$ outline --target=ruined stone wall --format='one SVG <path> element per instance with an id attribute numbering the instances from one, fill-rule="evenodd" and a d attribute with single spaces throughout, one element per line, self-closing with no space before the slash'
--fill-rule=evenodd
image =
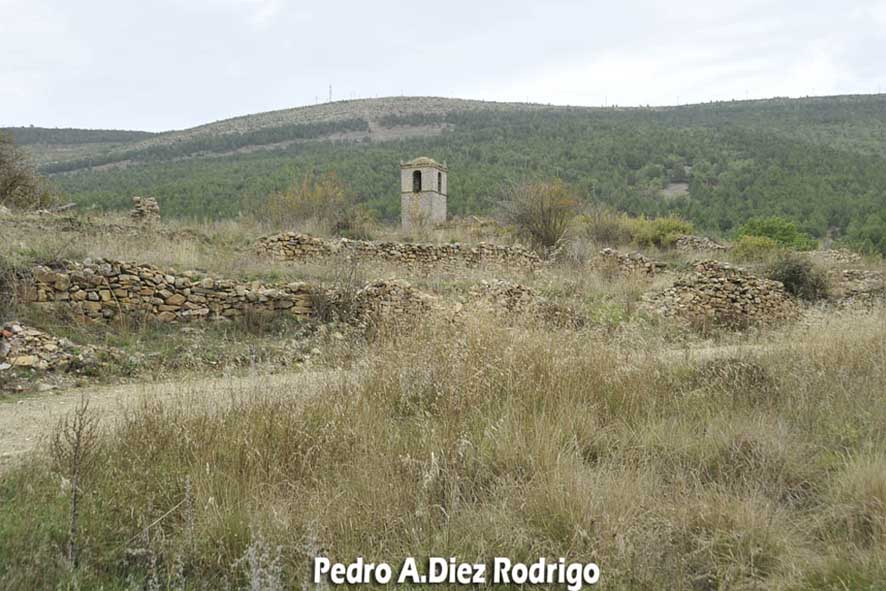
<path id="1" fill-rule="evenodd" d="M 796 304 L 791 300 L 780 282 L 757 277 L 741 269 L 721 262 L 711 260 L 696 263 L 694 271 L 678 279 L 673 286 L 661 292 L 644 296 L 645 307 L 666 317 L 680 318 L 699 323 L 713 323 L 739 329 L 744 326 L 769 324 L 795 317 L 798 311 Z"/>
<path id="2" fill-rule="evenodd" d="M 592 261 L 591 266 L 599 271 L 617 271 L 620 273 L 629 275 L 634 274 L 653 276 L 667 268 L 665 264 L 648 258 L 642 254 L 637 252 L 633 253 L 623 253 L 611 248 L 604 248 Z"/>
<path id="3" fill-rule="evenodd" d="M 160 221 L 160 210 L 158 202 L 153 197 L 144 197 L 136 196 L 132 198 L 133 204 L 133 209 L 130 213 L 130 217 L 136 221 L 150 223 L 155 223 Z"/>
<path id="4" fill-rule="evenodd" d="M 471 245 L 455 243 L 451 244 L 422 244 L 323 239 L 293 232 L 288 232 L 259 239 L 257 246 L 259 253 L 280 260 L 310 260 L 338 254 L 352 255 L 360 258 L 384 260 L 411 265 L 449 268 L 472 267 L 489 264 L 512 268 L 535 269 L 542 265 L 541 259 L 532 251 L 519 247 L 507 247 L 486 243 Z"/>
<path id="5" fill-rule="evenodd" d="M 726 251 L 730 248 L 709 238 L 704 236 L 684 235 L 679 238 L 674 242 L 674 246 L 678 251 Z"/>
<path id="6" fill-rule="evenodd" d="M 258 311 L 283 312 L 305 318 L 311 314 L 312 289 L 300 282 L 282 286 L 265 286 L 257 282 L 239 283 L 231 280 L 217 279 L 194 272 L 177 273 L 173 270 L 162 270 L 151 265 L 99 259 L 87 260 L 82 263 L 69 262 L 56 269 L 40 266 L 32 270 L 33 285 L 26 289 L 25 300 L 40 305 L 66 308 L 77 314 L 98 320 L 108 320 L 121 316 L 134 316 L 168 322 L 238 317 L 251 310 Z"/>

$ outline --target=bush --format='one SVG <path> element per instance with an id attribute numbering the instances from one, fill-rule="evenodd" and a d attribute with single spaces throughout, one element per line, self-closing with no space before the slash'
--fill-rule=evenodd
<path id="1" fill-rule="evenodd" d="M 595 244 L 607 246 L 617 246 L 631 242 L 633 236 L 630 221 L 626 215 L 604 207 L 595 206 L 580 216 L 578 221 L 586 237 Z"/>
<path id="2" fill-rule="evenodd" d="M 555 246 L 563 237 L 576 214 L 578 203 L 569 187 L 559 180 L 553 182 L 527 183 L 506 186 L 500 199 L 500 205 L 505 218 L 536 246 L 547 248 Z"/>
<path id="3" fill-rule="evenodd" d="M 780 250 L 781 246 L 773 239 L 763 236 L 744 235 L 736 243 L 733 252 L 737 259 L 749 261 L 754 261 L 765 260 Z"/>
<path id="4" fill-rule="evenodd" d="M 358 204 L 355 193 L 332 172 L 315 179 L 313 172 L 308 172 L 300 182 L 294 182 L 287 190 L 270 195 L 258 215 L 261 220 L 279 228 L 307 227 L 321 232 L 356 238 L 365 238 L 370 232 L 372 217 L 366 208 Z"/>
<path id="5" fill-rule="evenodd" d="M 807 259 L 790 253 L 773 262 L 770 266 L 767 274 L 769 278 L 783 283 L 787 292 L 802 299 L 810 301 L 816 301 L 827 297 L 829 290 L 829 281 L 826 273 Z"/>
<path id="6" fill-rule="evenodd" d="M 49 206 L 54 201 L 54 197 L 37 174 L 27 155 L 14 144 L 11 136 L 0 132 L 0 205 L 23 209 L 31 209 Z"/>
<path id="7" fill-rule="evenodd" d="M 692 234 L 694 229 L 692 224 L 675 216 L 668 216 L 649 220 L 642 218 L 629 220 L 633 241 L 639 246 L 644 247 L 655 246 L 661 248 L 670 248 L 678 238 L 688 234 Z"/>
<path id="8" fill-rule="evenodd" d="M 738 236 L 748 236 L 767 237 L 783 246 L 803 251 L 816 249 L 817 241 L 807 234 L 799 231 L 793 222 L 777 217 L 768 218 L 754 218 L 745 223 L 738 231 Z"/>

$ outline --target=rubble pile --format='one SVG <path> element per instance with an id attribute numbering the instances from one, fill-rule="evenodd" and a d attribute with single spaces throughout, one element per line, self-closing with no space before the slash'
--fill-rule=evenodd
<path id="1" fill-rule="evenodd" d="M 517 320 L 534 319 L 561 326 L 579 327 L 585 323 L 575 310 L 558 304 L 536 294 L 534 290 L 529 287 L 513 282 L 502 280 L 493 281 L 483 281 L 475 285 L 470 289 L 469 294 L 475 305 L 480 306 L 511 321 Z"/>
<path id="2" fill-rule="evenodd" d="M 67 339 L 58 339 L 42 331 L 14 322 L 9 322 L 0 327 L 0 372 L 16 368 L 60 372 L 85 372 L 98 366 L 104 350 L 89 346 L 77 346 Z"/>
<path id="3" fill-rule="evenodd" d="M 677 239 L 674 243 L 675 248 L 680 251 L 728 251 L 729 247 L 719 243 L 710 238 L 703 236 L 685 235 Z"/>
<path id="4" fill-rule="evenodd" d="M 843 305 L 863 304 L 871 304 L 886 297 L 886 280 L 882 271 L 877 271 L 857 269 L 844 269 L 834 271 L 831 276 L 833 285 L 835 286 L 833 295 L 836 300 Z"/>
<path id="5" fill-rule="evenodd" d="M 661 292 L 644 296 L 644 306 L 663 316 L 680 318 L 699 323 L 711 323 L 736 328 L 752 325 L 765 325 L 792 318 L 797 314 L 797 306 L 790 298 L 780 282 L 759 278 L 739 268 L 713 260 L 698 262 L 692 272 L 676 281 L 673 286 Z"/>
<path id="6" fill-rule="evenodd" d="M 399 319 L 412 319 L 432 310 L 435 302 L 433 297 L 414 288 L 407 282 L 399 280 L 380 280 L 369 283 L 357 291 L 354 299 L 355 307 L 355 316 L 360 322 Z"/>
<path id="7" fill-rule="evenodd" d="M 535 252 L 518 246 L 502 246 L 483 242 L 473 245 L 457 243 L 443 244 L 427 244 L 392 242 L 382 242 L 341 239 L 324 239 L 294 232 L 286 232 L 259 239 L 257 246 L 259 254 L 282 260 L 305 260 L 337 254 L 353 255 L 359 258 L 378 259 L 409 265 L 443 267 L 474 267 L 484 264 L 496 264 L 509 267 L 536 268 L 541 266 L 541 260 Z"/>
<path id="8" fill-rule="evenodd" d="M 141 222 L 158 222 L 160 219 L 160 210 L 159 205 L 155 198 L 136 196 L 132 198 L 133 204 L 133 209 L 129 215 L 133 220 Z"/>
<path id="9" fill-rule="evenodd" d="M 623 253 L 611 248 L 604 248 L 592 262 L 592 266 L 599 270 L 616 270 L 623 274 L 640 274 L 652 276 L 666 268 L 666 264 L 652 260 L 640 253 Z"/>
<path id="10" fill-rule="evenodd" d="M 475 302 L 489 305 L 492 309 L 504 311 L 509 314 L 526 314 L 531 312 L 533 307 L 537 304 L 538 298 L 532 288 L 516 283 L 503 280 L 495 280 L 493 281 L 483 281 L 471 287 L 469 294 Z"/>
<path id="11" fill-rule="evenodd" d="M 811 258 L 824 262 L 842 264 L 854 264 L 859 263 L 862 259 L 861 255 L 855 252 L 845 249 L 829 249 L 825 250 L 810 251 L 808 254 Z"/>

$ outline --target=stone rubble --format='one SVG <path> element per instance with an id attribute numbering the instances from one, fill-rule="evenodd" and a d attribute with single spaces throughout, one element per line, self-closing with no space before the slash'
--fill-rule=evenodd
<path id="1" fill-rule="evenodd" d="M 501 265 L 505 267 L 534 269 L 543 265 L 540 257 L 530 250 L 517 246 L 506 247 L 484 242 L 472 245 L 458 243 L 444 244 L 426 244 L 391 242 L 382 242 L 341 239 L 325 239 L 294 232 L 284 233 L 260 238 L 257 245 L 258 254 L 282 260 L 309 260 L 337 254 L 344 254 L 362 258 L 384 260 L 408 265 L 441 267 L 445 268 L 476 267 L 485 264 Z"/>
<path id="2" fill-rule="evenodd" d="M 793 318 L 798 314 L 798 307 L 791 299 L 780 282 L 757 277 L 739 268 L 713 260 L 696 263 L 693 272 L 676 280 L 673 286 L 661 292 L 644 296 L 644 307 L 665 317 L 681 318 L 692 322 L 716 324 L 732 328 L 742 328 L 749 325 L 766 325 Z"/>
<path id="3" fill-rule="evenodd" d="M 355 298 L 355 316 L 361 323 L 407 319 L 413 319 L 429 312 L 438 305 L 435 298 L 412 287 L 408 282 L 400 280 L 380 280 L 369 283 L 357 291 Z"/>
<path id="4" fill-rule="evenodd" d="M 833 296 L 839 304 L 846 305 L 860 304 L 869 305 L 879 300 L 886 298 L 886 279 L 883 272 L 879 271 L 856 269 L 834 270 L 831 274 L 832 284 L 835 286 Z"/>
<path id="5" fill-rule="evenodd" d="M 134 207 L 130 214 L 131 218 L 136 221 L 152 223 L 160 221 L 160 210 L 159 205 L 155 198 L 135 196 L 132 199 Z"/>
<path id="6" fill-rule="evenodd" d="M 861 262 L 862 258 L 860 254 L 846 249 L 827 249 L 825 250 L 808 251 L 807 255 L 811 258 L 823 262 L 842 264 L 855 264 Z"/>
<path id="7" fill-rule="evenodd" d="M 578 327 L 584 324 L 584 320 L 573 310 L 550 301 L 543 297 L 536 294 L 532 288 L 514 282 L 501 280 L 483 281 L 471 287 L 468 293 L 474 304 L 512 320 L 532 318 L 560 326 Z"/>
<path id="8" fill-rule="evenodd" d="M 59 339 L 37 329 L 15 322 L 10 322 L 0 326 L 0 372 L 15 369 L 28 369 L 57 372 L 88 372 L 101 364 L 100 358 L 109 353 L 107 349 L 90 346 L 78 346 L 67 339 Z"/>
<path id="9" fill-rule="evenodd" d="M 674 243 L 675 248 L 680 251 L 728 251 L 729 247 L 719 243 L 710 238 L 703 236 L 685 235 L 677 239 Z"/>
<path id="10" fill-rule="evenodd" d="M 623 253 L 611 248 L 603 248 L 591 263 L 592 267 L 598 270 L 607 270 L 614 269 L 623 274 L 637 274 L 653 276 L 662 271 L 666 268 L 666 264 L 652 260 L 640 253 Z"/>

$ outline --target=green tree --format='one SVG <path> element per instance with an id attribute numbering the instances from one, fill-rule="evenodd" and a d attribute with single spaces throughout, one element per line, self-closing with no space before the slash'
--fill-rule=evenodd
<path id="1" fill-rule="evenodd" d="M 783 246 L 800 250 L 811 250 L 817 247 L 817 242 L 809 235 L 799 231 L 793 222 L 779 217 L 771 217 L 767 218 L 753 218 L 747 221 L 738 231 L 738 236 L 754 236 L 768 238 Z"/>

